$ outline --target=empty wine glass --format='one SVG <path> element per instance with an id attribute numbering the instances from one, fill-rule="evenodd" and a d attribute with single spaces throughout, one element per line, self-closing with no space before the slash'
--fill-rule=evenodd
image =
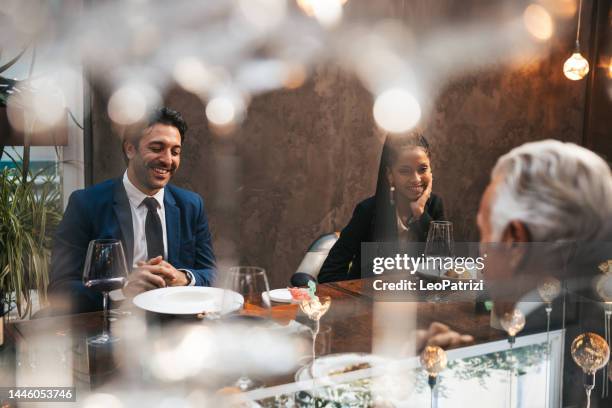
<path id="1" fill-rule="evenodd" d="M 101 239 L 90 241 L 87 252 L 83 275 L 83 282 L 86 288 L 96 291 L 101 292 L 103 296 L 103 305 L 104 317 L 102 333 L 87 340 L 89 343 L 102 345 L 117 340 L 111 336 L 109 328 L 109 315 L 108 311 L 109 293 L 114 290 L 123 288 L 126 284 L 128 271 L 127 264 L 122 246 L 121 241 L 114 239 Z"/>
<path id="2" fill-rule="evenodd" d="M 237 305 L 235 292 L 239 293 L 244 299 L 243 309 L 246 313 L 245 316 L 247 319 L 270 318 L 271 314 L 271 307 L 269 293 L 269 286 L 267 276 L 264 269 L 256 266 L 237 266 L 229 269 L 222 278 L 222 285 L 224 292 L 222 306 L 222 313 L 227 313 L 235 310 Z M 235 382 L 234 386 L 244 392 L 262 386 L 261 382 L 251 379 L 244 371 L 239 379 Z"/>
<path id="3" fill-rule="evenodd" d="M 429 227 L 425 250 L 425 256 L 428 257 L 441 257 L 439 258 L 453 257 L 454 253 L 453 227 L 451 222 L 447 221 L 431 221 Z M 439 274 L 442 272 L 439 269 Z"/>
<path id="4" fill-rule="evenodd" d="M 434 259 L 434 268 L 436 269 L 437 275 L 441 278 L 444 271 L 442 266 L 445 263 L 443 258 L 452 257 L 454 256 L 454 251 L 453 228 L 452 223 L 448 221 L 431 221 L 429 227 L 427 239 L 425 247 L 425 256 L 428 258 L 440 258 L 438 263 Z M 428 301 L 438 302 L 443 300 L 440 293 L 434 293 L 429 297 Z"/>

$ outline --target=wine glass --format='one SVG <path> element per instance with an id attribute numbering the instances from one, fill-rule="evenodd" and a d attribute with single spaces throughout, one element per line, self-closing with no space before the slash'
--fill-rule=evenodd
<path id="1" fill-rule="evenodd" d="M 452 222 L 448 221 L 431 221 L 429 227 L 425 250 L 425 254 L 428 256 L 452 256 L 454 251 L 453 230 Z"/>
<path id="2" fill-rule="evenodd" d="M 314 297 L 301 301 L 300 306 L 301 311 L 306 314 L 308 318 L 314 321 L 314 325 L 312 329 L 312 356 L 313 356 L 310 368 L 311 372 L 311 376 L 314 380 L 314 365 L 316 357 L 316 338 L 320 329 L 320 319 L 329 309 L 331 305 L 331 296 L 314 296 Z"/>
<path id="3" fill-rule="evenodd" d="M 224 291 L 222 307 L 222 313 L 233 312 L 236 308 L 236 297 L 234 292 L 239 293 L 244 298 L 243 310 L 245 313 L 244 318 L 251 319 L 263 318 L 266 319 L 271 317 L 271 307 L 269 293 L 269 286 L 267 276 L 264 269 L 256 266 L 237 266 L 229 269 L 222 278 Z M 246 391 L 258 388 L 262 385 L 261 382 L 251 379 L 244 371 L 234 385 L 242 391 Z"/>
<path id="4" fill-rule="evenodd" d="M 425 250 L 425 256 L 428 257 L 441 257 L 439 258 L 453 257 L 454 253 L 453 227 L 451 222 L 447 221 L 431 221 L 429 227 Z M 438 270 L 439 274 L 441 274 L 441 270 Z"/>
<path id="5" fill-rule="evenodd" d="M 453 257 L 454 253 L 453 226 L 451 222 L 447 221 L 431 221 L 429 227 L 425 250 L 424 254 L 426 258 L 440 258 L 438 262 L 434 259 L 434 266 L 437 271 L 437 275 L 441 278 L 443 273 L 442 266 L 445 263 L 444 258 Z M 440 293 L 434 293 L 427 301 L 438 302 L 442 300 Z"/>
<path id="6" fill-rule="evenodd" d="M 89 339 L 88 342 L 95 345 L 101 345 L 109 343 L 117 339 L 111 336 L 109 328 L 109 313 L 108 309 L 109 297 L 109 292 L 123 288 L 127 282 L 128 269 L 122 245 L 120 240 L 112 239 L 100 239 L 90 241 L 87 252 L 83 275 L 83 282 L 86 288 L 103 293 L 103 306 L 104 316 L 103 329 L 102 333 Z"/>

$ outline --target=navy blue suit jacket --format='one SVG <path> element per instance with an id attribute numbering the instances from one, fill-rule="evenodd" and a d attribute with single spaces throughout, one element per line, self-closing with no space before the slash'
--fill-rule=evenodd
<path id="1" fill-rule="evenodd" d="M 65 311 L 74 312 L 82 312 L 100 310 L 102 306 L 102 298 L 100 294 L 85 288 L 82 282 L 82 273 L 88 245 L 91 240 L 113 238 L 122 240 L 128 266 L 133 265 L 133 232 L 132 219 L 129 201 L 121 178 L 106 181 L 72 193 L 63 218 L 57 230 L 53 247 L 50 280 L 48 292 L 53 306 Z M 207 218 L 202 198 L 197 194 L 169 184 L 165 186 L 164 205 L 166 222 L 168 262 L 176 268 L 189 269 L 193 274 L 198 286 L 208 286 L 213 282 L 215 275 L 215 260 Z"/>

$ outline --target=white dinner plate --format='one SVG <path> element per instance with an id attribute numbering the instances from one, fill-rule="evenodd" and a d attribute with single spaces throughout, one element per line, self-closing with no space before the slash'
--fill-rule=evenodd
<path id="1" fill-rule="evenodd" d="M 193 315 L 204 312 L 220 312 L 224 302 L 225 305 L 223 313 L 230 313 L 239 310 L 245 302 L 241 294 L 231 291 L 210 287 L 188 286 L 179 286 L 177 287 L 170 287 L 151 290 L 140 294 L 133 298 L 133 303 L 138 307 L 145 310 L 158 313 L 178 315 Z M 224 299 L 224 291 L 226 296 L 230 296 L 229 301 Z"/>
<path id="2" fill-rule="evenodd" d="M 292 297 L 290 291 L 286 288 L 283 288 L 279 289 L 269 290 L 269 296 L 272 301 L 282 303 L 292 303 Z M 262 293 L 262 297 L 263 297 L 265 302 L 266 294 L 267 293 Z"/>

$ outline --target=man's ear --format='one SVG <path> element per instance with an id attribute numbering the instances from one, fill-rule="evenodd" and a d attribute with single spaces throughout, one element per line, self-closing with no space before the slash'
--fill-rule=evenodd
<path id="1" fill-rule="evenodd" d="M 136 146 L 134 146 L 131 142 L 127 140 L 123 142 L 123 149 L 128 159 L 131 160 L 134 156 L 136 152 Z"/>
<path id="2" fill-rule="evenodd" d="M 517 220 L 512 220 L 508 225 L 502 235 L 501 241 L 505 243 L 516 243 L 518 242 L 523 243 L 530 242 L 530 235 L 528 230 L 524 223 Z"/>
<path id="3" fill-rule="evenodd" d="M 521 270 L 520 266 L 524 262 L 527 255 L 527 247 L 524 245 L 518 245 L 516 244 L 530 242 L 530 235 L 528 229 L 521 221 L 513 220 L 507 226 L 502 236 L 502 242 L 507 245 L 508 265 L 512 271 L 513 270 L 515 274 L 520 274 Z"/>

